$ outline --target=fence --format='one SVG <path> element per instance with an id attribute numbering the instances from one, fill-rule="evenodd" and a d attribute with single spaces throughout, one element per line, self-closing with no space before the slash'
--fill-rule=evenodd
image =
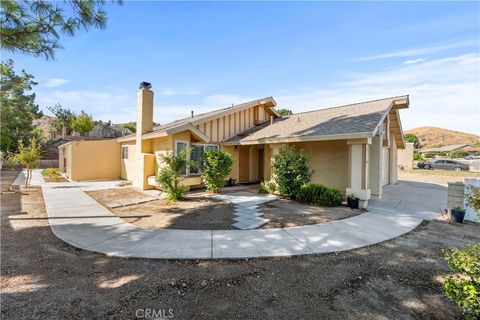
<path id="1" fill-rule="evenodd" d="M 466 196 L 472 191 L 468 186 L 480 187 L 480 179 L 470 179 L 466 178 L 464 182 L 458 182 L 448 183 L 448 198 L 447 202 L 449 210 L 456 207 L 464 208 L 466 211 L 465 220 L 480 222 L 473 208 L 466 205 Z"/>
<path id="2" fill-rule="evenodd" d="M 39 168 L 43 169 L 46 168 L 59 168 L 59 160 L 40 160 L 39 163 Z"/>

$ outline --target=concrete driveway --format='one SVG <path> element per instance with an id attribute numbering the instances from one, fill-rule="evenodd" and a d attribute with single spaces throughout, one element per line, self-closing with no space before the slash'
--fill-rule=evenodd
<path id="1" fill-rule="evenodd" d="M 437 184 L 411 181 L 399 180 L 397 184 L 385 186 L 383 190 L 382 200 L 369 200 L 369 210 L 373 210 L 386 212 L 405 213 L 420 219 L 427 220 L 443 220 L 442 215 L 447 206 L 447 187 Z"/>

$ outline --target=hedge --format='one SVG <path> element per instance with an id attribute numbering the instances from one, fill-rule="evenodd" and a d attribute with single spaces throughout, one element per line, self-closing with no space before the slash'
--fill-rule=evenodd
<path id="1" fill-rule="evenodd" d="M 333 207 L 341 205 L 344 199 L 344 195 L 338 190 L 319 184 L 307 184 L 302 186 L 297 196 L 297 200 L 300 202 L 311 204 L 318 206 Z"/>

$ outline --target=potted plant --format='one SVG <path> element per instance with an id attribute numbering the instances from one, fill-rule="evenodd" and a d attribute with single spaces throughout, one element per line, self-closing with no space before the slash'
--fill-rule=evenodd
<path id="1" fill-rule="evenodd" d="M 352 209 L 358 209 L 359 207 L 359 198 L 356 197 L 352 194 L 351 194 L 347 196 L 347 206 L 351 208 Z"/>
<path id="2" fill-rule="evenodd" d="M 459 207 L 454 207 L 456 208 L 451 209 L 451 218 L 453 218 L 453 222 L 454 221 L 458 223 L 463 223 L 464 218 L 465 214 L 465 209 L 463 209 Z"/>

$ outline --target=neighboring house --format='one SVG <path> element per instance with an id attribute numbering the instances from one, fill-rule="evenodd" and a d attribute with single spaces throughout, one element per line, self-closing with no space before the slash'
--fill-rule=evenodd
<path id="1" fill-rule="evenodd" d="M 423 154 L 434 153 L 444 153 L 448 155 L 452 154 L 456 151 L 464 151 L 469 153 L 470 154 L 474 154 L 478 152 L 480 152 L 480 148 L 470 144 L 457 144 L 455 145 L 450 145 L 436 148 L 420 149 L 419 152 Z"/>
<path id="2" fill-rule="evenodd" d="M 364 208 L 372 196 L 381 198 L 383 185 L 397 182 L 397 150 L 405 147 L 399 114 L 399 110 L 409 107 L 409 96 L 401 96 L 318 110 L 282 117 L 275 111 L 276 101 L 271 97 L 265 98 L 197 115 L 154 127 L 153 122 L 153 94 L 148 83 L 142 83 L 137 96 L 137 133 L 112 140 L 70 142 L 59 147 L 61 168 L 72 180 L 115 179 L 119 178 L 133 181 L 133 185 L 140 189 L 155 188 L 155 168 L 162 167 L 158 156 L 163 153 L 174 152 L 184 148 L 191 148 L 191 159 L 197 160 L 205 150 L 222 148 L 232 155 L 234 162 L 230 177 L 240 182 L 256 182 L 271 179 L 271 164 L 274 156 L 284 144 L 294 146 L 310 157 L 310 167 L 315 171 L 311 182 L 322 183 L 359 197 Z M 202 182 L 198 171 L 186 170 L 183 185 L 197 188 Z"/>

